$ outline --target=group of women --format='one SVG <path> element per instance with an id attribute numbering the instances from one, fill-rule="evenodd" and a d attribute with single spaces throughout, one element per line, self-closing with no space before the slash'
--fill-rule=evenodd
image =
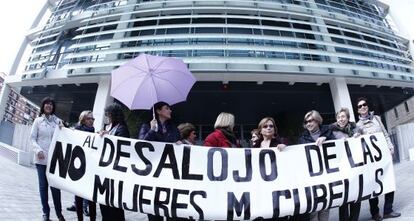
<path id="1" fill-rule="evenodd" d="M 298 140 L 298 144 L 309 143 L 320 145 L 326 140 L 344 139 L 362 134 L 369 134 L 379 132 L 384 133 L 392 153 L 393 147 L 389 137 L 381 121 L 380 117 L 370 112 L 367 99 L 361 97 L 357 102 L 359 121 L 355 123 L 349 121 L 350 115 L 348 108 L 342 108 L 336 115 L 337 121 L 330 125 L 323 125 L 323 119 L 317 111 L 313 110 L 305 114 L 303 125 L 305 130 Z M 48 183 L 46 177 L 46 168 L 48 148 L 52 139 L 54 128 L 62 126 L 62 121 L 54 115 L 56 106 L 52 98 L 45 98 L 41 104 L 40 116 L 33 123 L 31 134 L 31 140 L 34 146 L 35 160 L 39 182 L 39 190 L 43 212 L 43 221 L 49 221 L 50 213 L 48 202 Z M 159 102 L 153 105 L 154 117 L 148 124 L 142 124 L 137 138 L 142 140 L 175 143 L 195 144 L 196 138 L 196 128 L 190 123 L 184 123 L 177 126 L 171 122 L 171 108 L 169 104 L 164 102 Z M 223 112 L 218 115 L 214 125 L 214 131 L 204 139 L 204 146 L 231 148 L 242 147 L 234 132 L 235 118 L 233 114 Z M 251 147 L 256 148 L 266 148 L 273 147 L 283 151 L 287 146 L 287 142 L 278 136 L 278 130 L 275 120 L 270 117 L 265 117 L 258 123 L 258 128 L 252 131 Z M 105 108 L 105 115 L 108 121 L 104 129 L 98 132 L 102 135 L 107 134 L 124 137 L 130 137 L 121 106 L 114 104 Z M 339 212 L 341 221 L 350 220 L 354 221 L 358 220 L 360 208 L 360 201 L 341 206 Z M 327 221 L 329 217 L 329 209 L 309 214 L 303 214 L 275 219 L 278 220 L 296 220 Z M 103 221 L 125 221 L 124 210 L 103 205 L 100 206 Z M 93 115 L 91 111 L 83 111 L 80 115 L 78 124 L 74 129 L 90 132 L 95 132 Z M 393 192 L 385 195 L 384 212 L 384 218 L 400 217 L 400 213 L 393 212 L 392 205 L 394 196 Z M 57 217 L 61 221 L 65 220 L 62 213 L 60 190 L 50 187 Z M 377 221 L 383 218 L 380 214 L 378 206 L 378 198 L 372 198 L 370 202 L 370 210 L 373 219 Z M 82 205 L 83 198 L 75 197 L 78 220 L 83 220 Z M 90 220 L 96 220 L 96 204 L 89 201 Z M 148 214 L 149 221 L 165 219 L 163 217 Z M 188 220 L 184 218 L 178 219 L 167 218 L 167 220 Z"/>

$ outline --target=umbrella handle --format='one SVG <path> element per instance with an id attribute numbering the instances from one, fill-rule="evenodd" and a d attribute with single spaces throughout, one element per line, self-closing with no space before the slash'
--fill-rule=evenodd
<path id="1" fill-rule="evenodd" d="M 158 132 L 158 122 L 156 121 L 155 128 L 155 130 L 153 131 Z M 153 120 L 156 120 L 155 114 L 155 111 L 153 107 Z"/>

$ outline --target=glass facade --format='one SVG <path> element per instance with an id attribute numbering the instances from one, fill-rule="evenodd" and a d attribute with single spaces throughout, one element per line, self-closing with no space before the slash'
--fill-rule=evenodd
<path id="1" fill-rule="evenodd" d="M 81 74 L 109 74 L 110 70 L 141 53 L 183 58 L 194 72 L 206 70 L 205 66 L 210 64 L 223 71 L 242 70 L 248 72 L 297 72 L 297 74 L 329 74 L 354 77 L 379 78 L 397 81 L 414 81 L 412 61 L 406 40 L 396 35 L 386 21 L 383 9 L 373 1 L 347 0 L 302 0 L 200 1 L 180 0 L 168 1 L 120 0 L 116 1 L 100 0 L 62 0 L 57 5 L 47 23 L 32 43 L 34 47 L 22 78 L 43 78 L 42 70 L 63 69 L 68 70 L 68 75 L 78 72 Z M 84 72 L 79 72 L 80 67 Z"/>

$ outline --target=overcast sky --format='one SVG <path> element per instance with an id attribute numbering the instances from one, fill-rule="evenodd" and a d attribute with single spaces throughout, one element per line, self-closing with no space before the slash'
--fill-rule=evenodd
<path id="1" fill-rule="evenodd" d="M 0 72 L 8 73 L 26 33 L 30 27 L 34 19 L 40 10 L 46 0 L 9 0 L 2 2 L 2 7 L 0 7 L 0 28 L 1 32 L 0 47 Z M 405 35 L 410 35 L 411 42 L 414 36 L 414 0 L 381 0 L 391 5 L 391 14 L 398 16 L 396 23 L 403 23 L 407 28 L 403 31 Z"/>

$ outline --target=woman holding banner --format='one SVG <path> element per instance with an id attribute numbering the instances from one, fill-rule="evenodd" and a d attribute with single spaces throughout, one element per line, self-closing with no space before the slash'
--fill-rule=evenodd
<path id="1" fill-rule="evenodd" d="M 392 154 L 394 150 L 394 145 L 393 145 L 389 136 L 382 122 L 380 117 L 369 111 L 368 100 L 362 97 L 357 100 L 358 115 L 359 113 L 359 120 L 356 125 L 358 129 L 362 135 L 368 134 L 372 134 L 378 132 L 382 132 L 386 139 L 389 148 Z M 389 193 L 385 194 L 384 211 L 384 219 L 389 218 L 394 218 L 398 217 L 402 214 L 394 211 L 393 210 L 394 192 Z M 370 212 L 373 220 L 377 221 L 382 220 L 378 206 L 379 202 L 378 197 L 369 199 L 370 208 Z"/>
<path id="2" fill-rule="evenodd" d="M 79 120 L 78 125 L 75 126 L 75 129 L 87 132 L 95 133 L 95 128 L 93 127 L 94 121 L 96 119 L 94 119 L 92 111 L 86 110 L 87 111 L 82 111 L 79 117 Z M 85 212 L 86 210 L 85 215 L 87 211 L 83 206 L 85 199 L 82 198 L 78 196 L 75 196 L 75 206 L 78 219 L 78 221 L 83 221 L 83 213 L 82 208 Z M 89 207 L 89 213 L 90 219 L 91 221 L 95 221 L 96 219 L 96 205 L 93 201 L 86 200 L 87 203 Z"/>
<path id="3" fill-rule="evenodd" d="M 161 101 L 154 104 L 153 111 L 154 117 L 149 124 L 143 124 L 140 130 L 139 134 L 138 139 L 150 141 L 154 141 L 175 143 L 180 139 L 180 135 L 178 130 L 176 126 L 171 121 L 171 115 L 172 111 L 169 104 Z"/>
<path id="4" fill-rule="evenodd" d="M 124 115 L 120 106 L 116 104 L 112 104 L 105 108 L 105 115 L 109 121 L 109 125 L 106 126 L 107 130 L 99 132 L 102 134 L 106 134 L 123 137 L 130 138 L 129 131 L 124 119 Z M 115 221 L 113 220 L 121 221 L 125 221 L 124 210 L 120 208 L 116 208 L 105 205 L 100 204 L 100 206 L 102 217 L 102 221 Z"/>
<path id="5" fill-rule="evenodd" d="M 42 205 L 43 215 L 43 221 L 50 221 L 50 208 L 48 202 L 48 182 L 46 176 L 46 171 L 49 147 L 56 127 L 60 127 L 63 126 L 61 119 L 55 116 L 56 105 L 54 99 L 47 97 L 42 100 L 41 104 L 40 115 L 34 120 L 31 131 L 30 137 L 35 155 L 34 163 L 35 163 L 37 171 L 39 184 L 39 191 Z M 61 198 L 61 194 L 60 190 L 50 186 L 51 192 L 56 214 L 59 221 L 63 221 L 65 220 L 62 214 Z"/>
<path id="6" fill-rule="evenodd" d="M 350 117 L 350 113 L 348 108 L 341 108 L 336 114 L 336 122 L 331 125 L 332 131 L 336 139 L 345 139 L 354 136 L 357 132 L 356 124 L 349 121 Z M 355 202 L 346 204 L 340 206 L 339 211 L 339 217 L 340 221 L 358 221 L 360 212 L 361 202 Z"/>
<path id="7" fill-rule="evenodd" d="M 314 143 L 318 146 L 322 145 L 323 142 L 327 140 L 334 140 L 335 138 L 330 127 L 322 124 L 323 120 L 319 112 L 315 110 L 312 110 L 305 114 L 303 126 L 304 126 L 305 130 L 299 138 L 298 144 L 302 144 L 309 143 Z M 312 221 L 329 221 L 329 209 L 323 210 L 317 212 L 313 212 L 309 214 L 309 218 L 299 219 L 302 220 L 306 220 L 310 219 Z M 303 214 L 302 216 L 307 216 L 307 214 Z"/>
<path id="8" fill-rule="evenodd" d="M 143 124 L 140 130 L 138 138 L 143 140 L 152 141 L 165 142 L 174 143 L 180 140 L 180 136 L 179 132 L 177 128 L 171 121 L 171 115 L 172 111 L 169 104 L 161 101 L 154 104 L 153 109 L 154 117 L 149 124 Z M 148 221 L 162 221 L 164 217 L 155 215 L 148 214 Z M 172 220 L 174 219 L 168 218 L 166 220 Z"/>
<path id="9" fill-rule="evenodd" d="M 207 136 L 204 142 L 204 146 L 217 147 L 240 147 L 240 144 L 238 140 L 237 140 L 233 130 L 235 123 L 235 118 L 233 114 L 223 112 L 218 115 L 214 125 L 215 131 L 214 131 Z"/>
<path id="10" fill-rule="evenodd" d="M 287 146 L 281 141 L 281 140 L 278 135 L 278 130 L 276 126 L 275 120 L 271 117 L 264 117 L 259 123 L 258 128 L 261 136 L 259 138 L 256 142 L 254 146 L 255 147 L 266 148 L 271 147 L 275 147 L 281 151 L 282 150 Z"/>

